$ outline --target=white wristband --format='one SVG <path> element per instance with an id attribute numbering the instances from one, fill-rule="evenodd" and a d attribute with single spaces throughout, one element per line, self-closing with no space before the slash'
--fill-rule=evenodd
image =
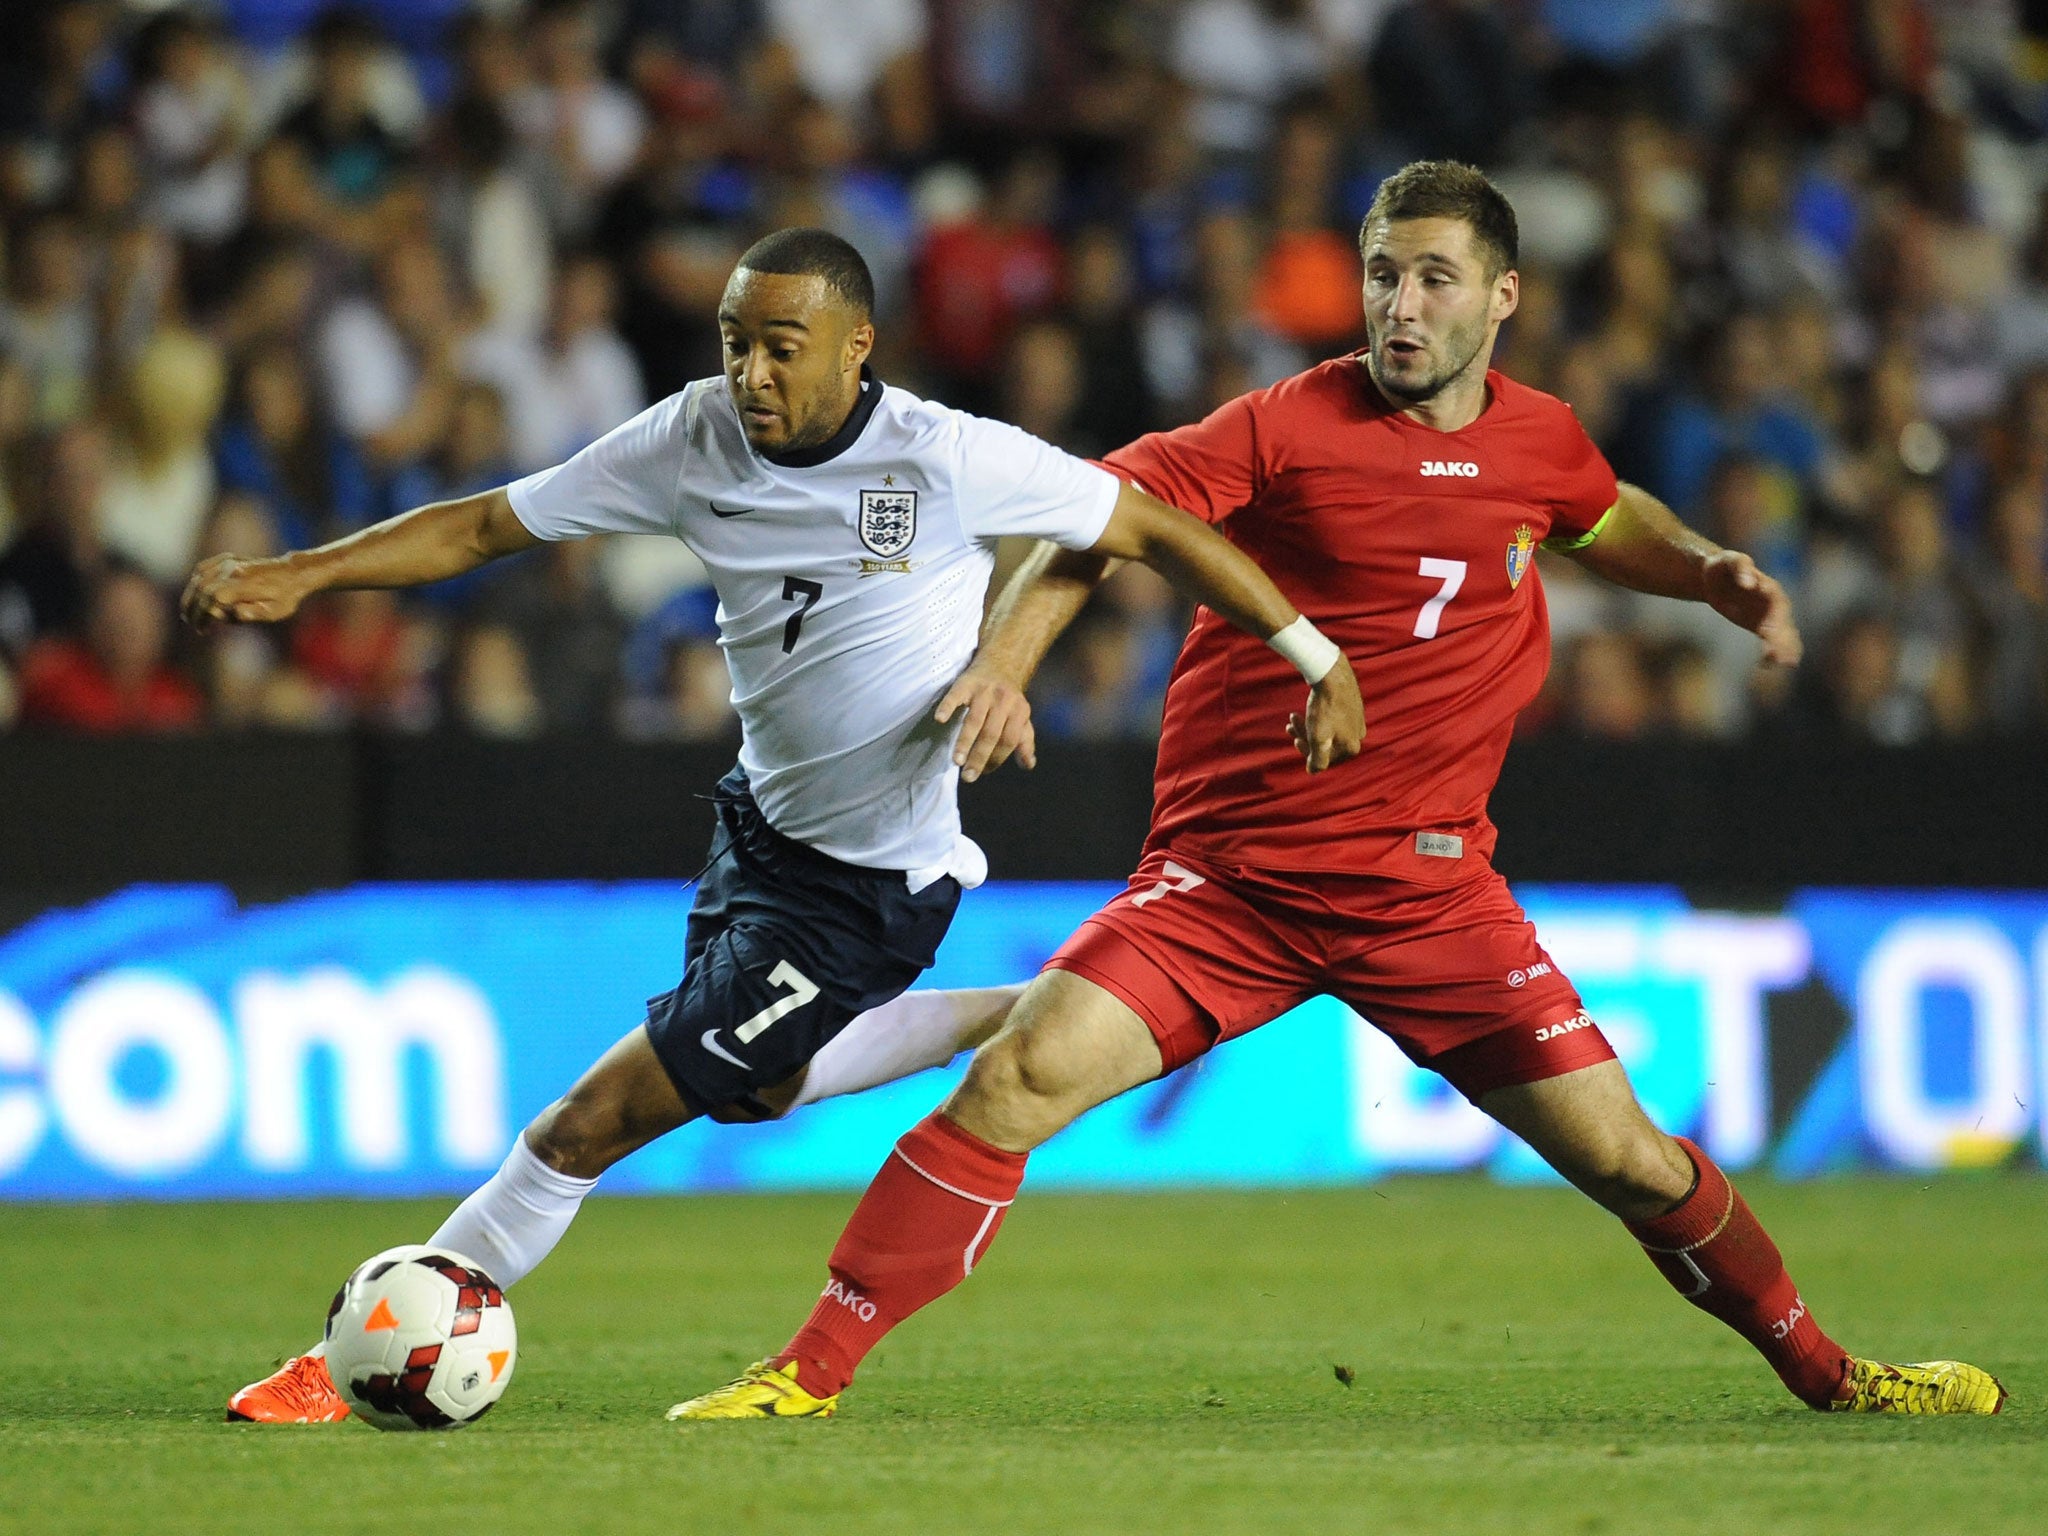
<path id="1" fill-rule="evenodd" d="M 1294 666 L 1311 686 L 1320 682 L 1343 657 L 1340 648 L 1320 632 L 1303 614 L 1270 637 L 1266 643 Z"/>

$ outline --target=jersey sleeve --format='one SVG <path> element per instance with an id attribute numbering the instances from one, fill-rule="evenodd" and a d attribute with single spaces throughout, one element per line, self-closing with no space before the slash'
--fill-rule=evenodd
<path id="1" fill-rule="evenodd" d="M 1258 424 L 1249 397 L 1239 397 L 1218 408 L 1202 421 L 1173 430 L 1149 434 L 1106 456 L 1102 463 L 1153 496 L 1214 524 L 1249 503 L 1263 481 L 1259 459 Z"/>
<path id="2" fill-rule="evenodd" d="M 679 419 L 684 397 L 677 394 L 650 407 L 556 466 L 513 481 L 506 489 L 514 512 L 529 531 L 542 540 L 567 540 L 602 532 L 676 535 L 684 437 Z"/>
<path id="3" fill-rule="evenodd" d="M 1552 525 L 1542 547 L 1568 553 L 1589 546 L 1597 537 L 1618 499 L 1618 483 L 1614 471 L 1568 407 L 1563 407 L 1556 454 L 1560 461 L 1555 471 Z"/>
<path id="4" fill-rule="evenodd" d="M 1103 535 L 1120 491 L 1119 480 L 1099 467 L 1056 448 L 1014 426 L 960 413 L 960 459 L 953 496 L 963 529 L 975 540 L 1017 535 L 1045 539 L 1075 550 L 1090 548 Z"/>

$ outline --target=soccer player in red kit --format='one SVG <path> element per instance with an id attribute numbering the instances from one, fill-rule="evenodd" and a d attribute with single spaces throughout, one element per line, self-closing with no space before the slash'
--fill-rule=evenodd
<path id="1" fill-rule="evenodd" d="M 1564 403 L 1488 370 L 1495 335 L 1517 303 L 1515 215 L 1481 172 L 1421 161 L 1383 184 L 1361 230 L 1368 347 L 1231 402 L 1194 427 L 1144 437 L 1106 460 L 1120 476 L 1222 528 L 1353 662 L 1367 701 L 1368 736 L 1356 760 L 1304 774 L 1302 724 L 1290 722 L 1295 751 L 1271 725 L 1312 671 L 1199 612 L 1166 695 L 1151 832 L 1131 884 L 1060 948 L 943 1108 L 905 1135 L 861 1201 L 830 1259 L 830 1280 L 810 1319 L 782 1352 L 723 1388 L 672 1408 L 672 1419 L 827 1415 L 861 1360 L 888 1330 L 965 1278 L 986 1251 L 1019 1187 L 1028 1152 L 1085 1111 L 1325 992 L 1340 998 L 1528 1144 L 1627 1227 L 1674 1289 L 1748 1339 L 1795 1395 L 1814 1408 L 1925 1413 L 1997 1412 L 2005 1390 L 1982 1369 L 1952 1361 L 1896 1366 L 1852 1357 L 1821 1330 L 1756 1217 L 1704 1150 L 1650 1123 L 1611 1048 L 1489 861 L 1496 835 L 1485 811 L 1518 711 L 1536 695 L 1548 663 L 1548 622 L 1534 551 L 1542 544 L 1629 588 L 1704 602 L 1759 636 L 1767 662 L 1796 664 L 1802 646 L 1783 591 L 1745 555 L 1717 548 L 1614 474 Z M 1100 560 L 1043 552 L 999 604 L 975 667 L 1021 683 L 1106 569 Z M 1016 731 L 971 720 L 958 751 L 972 769 L 1005 756 Z"/>

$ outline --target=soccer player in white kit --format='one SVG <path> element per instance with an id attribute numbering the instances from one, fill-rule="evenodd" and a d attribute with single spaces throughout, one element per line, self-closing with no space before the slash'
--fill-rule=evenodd
<path id="1" fill-rule="evenodd" d="M 1019 430 L 916 398 L 871 374 L 873 282 L 857 250 L 829 232 L 791 228 L 766 237 L 742 256 L 720 303 L 726 374 L 689 385 L 558 466 L 484 494 L 423 507 L 331 544 L 267 560 L 214 556 L 195 569 L 182 603 L 191 623 L 282 621 L 318 590 L 423 585 L 549 541 L 614 531 L 674 535 L 703 560 L 720 598 L 718 621 L 743 732 L 738 764 L 718 788 L 719 827 L 688 925 L 684 980 L 519 1136 L 504 1163 L 428 1240 L 474 1259 L 503 1287 L 527 1275 L 554 1246 L 605 1167 L 698 1115 L 744 1120 L 778 1113 L 796 1099 L 873 1084 L 948 1058 L 1002 1018 L 1013 995 L 903 994 L 933 958 L 962 891 L 986 877 L 986 859 L 960 829 L 956 782 L 1017 752 L 1029 762 L 1028 707 L 1010 681 L 975 675 L 972 663 L 998 537 L 1019 534 L 1154 566 L 1187 595 L 1272 644 L 1300 669 L 1309 689 L 1300 744 L 1311 773 L 1357 754 L 1365 723 L 1351 668 L 1250 560 L 1204 523 Z M 230 1419 L 323 1423 L 347 1416 L 317 1347 L 229 1399 Z M 806 1084 L 806 1069 L 851 1045 L 831 1084 Z"/>

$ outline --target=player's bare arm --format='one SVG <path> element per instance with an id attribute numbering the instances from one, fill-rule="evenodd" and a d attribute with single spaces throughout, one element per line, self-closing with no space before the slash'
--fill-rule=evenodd
<path id="1" fill-rule="evenodd" d="M 1025 690 L 1057 636 L 1073 621 L 1097 586 L 1124 562 L 1089 551 L 1071 551 L 1041 540 L 1006 582 L 984 623 L 976 655 L 940 702 L 934 717 L 944 724 L 963 708 L 967 711 L 955 744 L 954 759 L 968 782 L 1014 757 L 1023 768 L 1035 768 L 1035 737 Z"/>
<path id="2" fill-rule="evenodd" d="M 227 554 L 210 557 L 195 568 L 180 602 L 186 621 L 203 630 L 214 622 L 273 623 L 289 618 L 309 595 L 329 589 L 411 587 L 459 575 L 497 558 L 533 547 L 540 541 L 520 522 L 503 487 L 468 497 L 423 506 L 322 546 L 259 560 Z"/>
<path id="3" fill-rule="evenodd" d="M 1616 584 L 1658 595 L 1703 602 L 1762 641 L 1765 662 L 1791 667 L 1801 660 L 1803 646 L 1789 598 L 1780 584 L 1758 567 L 1748 554 L 1723 548 L 1688 527 L 1664 504 L 1645 489 L 1623 482 L 1616 502 L 1589 543 L 1567 553 L 1585 568 Z"/>
<path id="4" fill-rule="evenodd" d="M 1186 596 L 1205 605 L 1227 621 L 1267 642 L 1296 665 L 1311 686 L 1304 710 L 1289 720 L 1288 733 L 1312 774 L 1358 755 L 1366 733 L 1362 700 L 1349 660 L 1302 616 L 1257 564 L 1203 521 L 1125 483 L 1103 535 L 1087 552 L 1149 564 Z"/>

